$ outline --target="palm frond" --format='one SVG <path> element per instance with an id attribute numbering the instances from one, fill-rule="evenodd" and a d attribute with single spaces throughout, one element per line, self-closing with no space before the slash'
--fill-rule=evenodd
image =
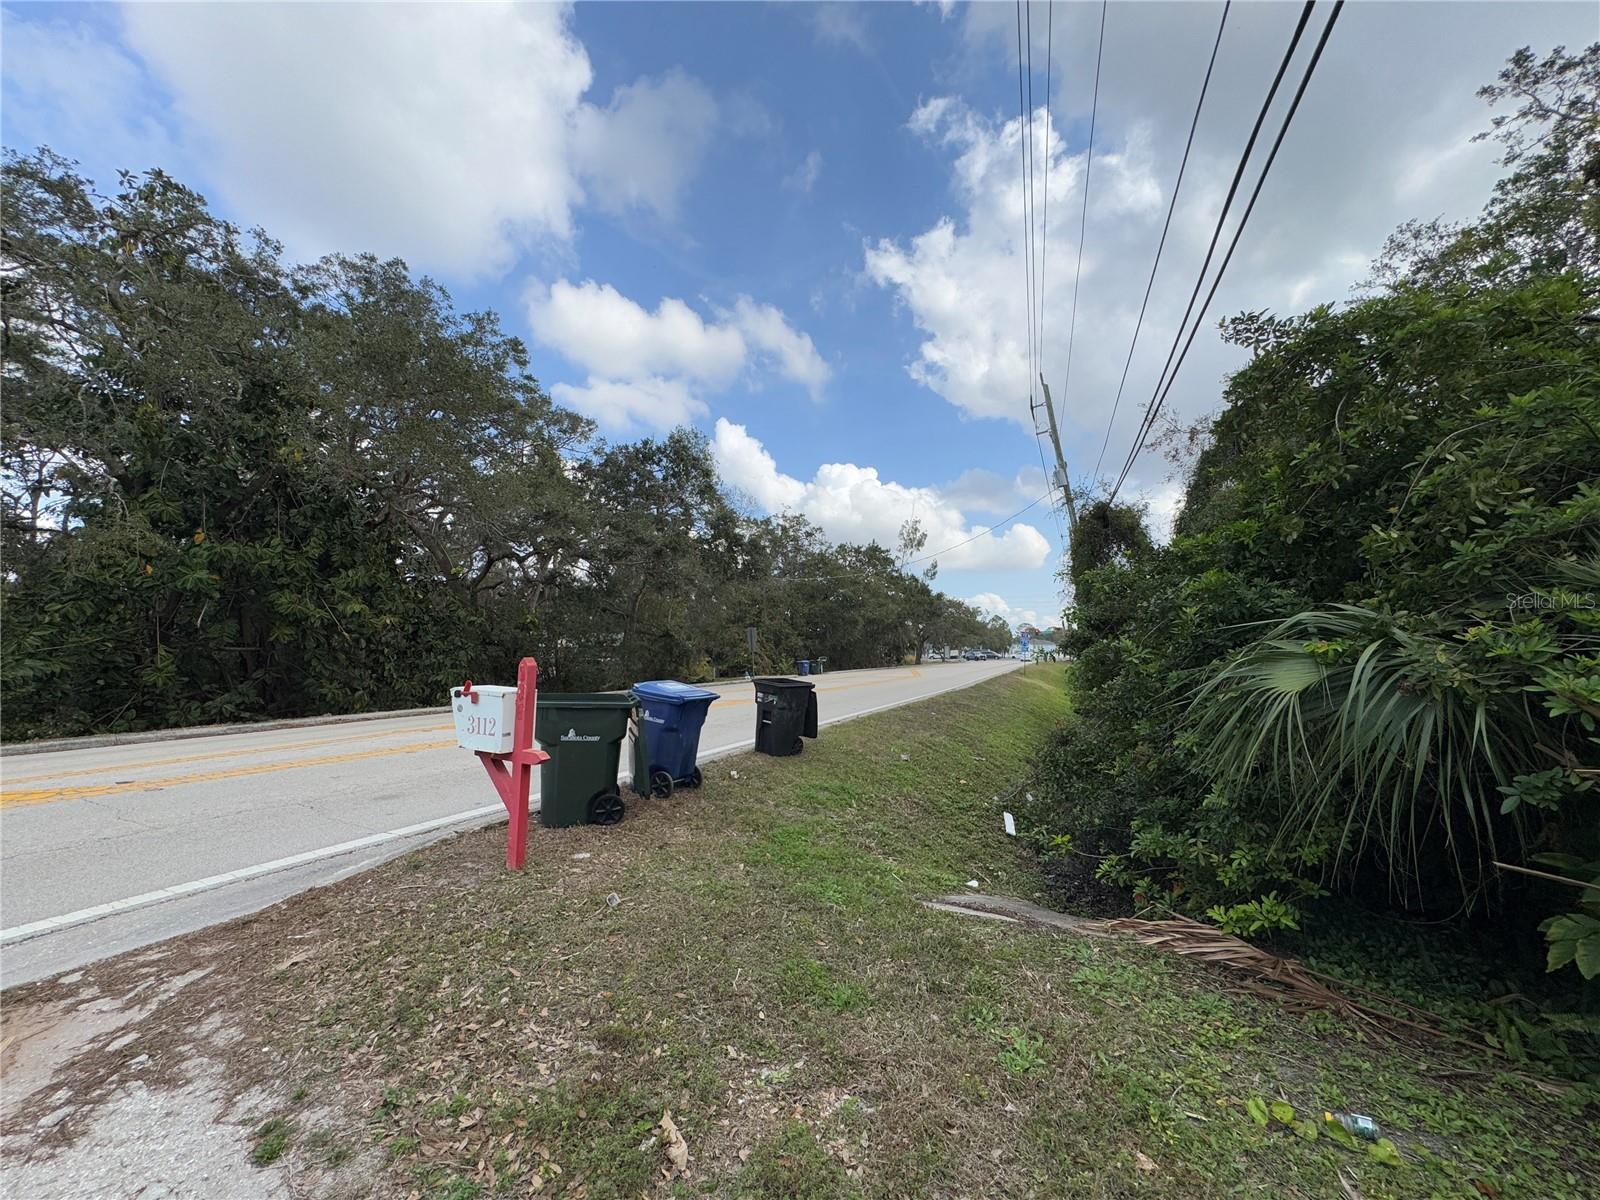
<path id="1" fill-rule="evenodd" d="M 1295 614 L 1234 656 L 1194 691 L 1187 717 L 1204 763 L 1218 783 L 1241 794 L 1263 784 L 1282 799 L 1282 837 L 1302 836 L 1309 828 L 1338 825 L 1340 852 L 1335 869 L 1370 847 L 1385 853 L 1395 878 L 1415 881 L 1424 869 L 1424 845 L 1437 835 L 1469 900 L 1484 881 L 1483 865 L 1496 854 L 1501 787 L 1536 757 L 1537 730 L 1513 688 L 1478 661 L 1466 662 L 1459 642 L 1400 626 L 1395 618 L 1369 609 L 1342 605 Z"/>

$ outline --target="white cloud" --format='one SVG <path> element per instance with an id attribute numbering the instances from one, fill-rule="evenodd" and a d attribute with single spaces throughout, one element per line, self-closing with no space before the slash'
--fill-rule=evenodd
<path id="1" fill-rule="evenodd" d="M 747 296 L 739 296 L 731 318 L 734 325 L 756 351 L 771 358 L 782 376 L 805 387 L 816 397 L 831 377 L 831 369 L 818 353 L 810 336 L 793 328 L 782 311 L 774 306 L 759 304 Z"/>
<path id="2" fill-rule="evenodd" d="M 777 513 L 786 510 L 799 510 L 806 495 L 806 486 L 798 480 L 780 473 L 774 459 L 759 440 L 750 435 L 745 427 L 719 418 L 716 427 L 713 449 L 719 472 L 725 483 L 743 492 L 768 512 Z"/>
<path id="3" fill-rule="evenodd" d="M 961 511 L 936 489 L 910 486 L 881 479 L 875 468 L 848 463 L 823 463 L 809 482 L 782 473 L 765 447 L 742 426 L 719 417 L 711 447 L 724 481 L 746 493 L 767 511 L 793 510 L 805 515 L 836 540 L 896 547 L 901 526 L 908 520 L 919 520 L 927 536 L 926 552 L 943 551 L 937 558 L 942 569 L 1033 569 L 1045 564 L 1052 552 L 1050 543 L 1034 526 L 1016 522 L 995 533 L 983 524 L 968 523 Z"/>
<path id="4" fill-rule="evenodd" d="M 703 159 L 718 122 L 718 105 L 705 85 L 680 71 L 672 71 L 658 79 L 643 79 L 617 89 L 608 108 L 581 105 L 575 117 L 574 159 L 594 202 L 612 213 L 632 208 L 648 208 L 667 221 L 677 216 L 682 194 Z"/>
<path id="5" fill-rule="evenodd" d="M 589 373 L 586 386 L 556 385 L 551 395 L 617 431 L 642 426 L 662 430 L 707 413 L 700 392 L 722 390 L 743 373 L 770 372 L 818 394 L 832 374 L 808 335 L 792 327 L 780 309 L 739 295 L 732 310 L 717 310 L 716 319 L 707 320 L 680 298 L 662 298 L 653 313 L 608 285 L 589 280 L 577 285 L 563 279 L 530 295 L 527 314 L 535 337 Z"/>
<path id="6" fill-rule="evenodd" d="M 804 193 L 810 193 L 820 176 L 824 160 L 819 150 L 812 149 L 805 158 L 784 180 L 784 187 Z"/>
<path id="7" fill-rule="evenodd" d="M 233 209 L 264 225 L 301 254 L 367 249 L 411 257 L 425 266 L 477 273 L 503 270 L 519 250 L 543 238 L 567 239 L 582 188 L 568 160 L 572 119 L 592 78 L 587 53 L 568 28 L 568 10 L 555 6 L 412 6 L 392 11 L 364 5 L 137 5 L 121 9 L 128 42 L 172 89 L 177 118 L 213 159 L 210 174 Z"/>
<path id="8" fill-rule="evenodd" d="M 337 250 L 399 255 L 421 268 L 472 277 L 500 274 L 528 249 L 561 253 L 569 248 L 580 208 L 588 203 L 612 212 L 640 210 L 673 220 L 723 118 L 706 85 L 678 70 L 620 85 L 604 105 L 585 98 L 593 78 L 588 52 L 571 30 L 571 7 L 560 4 L 407 5 L 135 4 L 119 9 L 126 44 L 172 96 L 170 117 L 203 182 L 246 224 L 262 224 L 302 259 Z M 99 125 L 114 124 L 118 111 L 154 111 L 152 96 L 109 70 L 63 75 L 92 80 L 105 98 Z M 8 38 L 26 25 L 8 22 Z"/>
<path id="9" fill-rule="evenodd" d="M 1021 141 L 1026 128 L 1019 117 L 998 127 L 948 96 L 922 102 L 910 118 L 910 129 L 953 153 L 952 186 L 964 211 L 960 219 L 945 217 L 907 242 L 885 238 L 866 245 L 865 266 L 869 279 L 893 291 L 923 336 L 918 355 L 907 367 L 912 377 L 970 416 L 1005 418 L 1031 428 L 1027 402 L 1030 391 Z M 1084 175 L 1084 155 L 1068 155 L 1057 128 L 1047 129 L 1042 107 L 1033 116 L 1033 135 L 1039 158 L 1035 195 L 1042 194 L 1047 159 L 1051 184 L 1046 243 L 1050 252 L 1044 310 L 1058 322 L 1067 311 L 1073 276 L 1076 227 L 1074 199 Z M 1099 211 L 1113 217 L 1147 213 L 1160 203 L 1142 132 L 1136 130 L 1117 147 L 1101 146 L 1093 170 Z M 1105 261 L 1092 255 L 1084 260 L 1084 287 L 1092 286 Z M 1059 379 L 1060 356 L 1046 357 L 1047 374 Z"/>
<path id="10" fill-rule="evenodd" d="M 982 592 L 967 598 L 965 602 L 986 616 L 998 616 L 1014 629 L 1021 624 L 1038 625 L 1038 615 L 1035 609 L 1014 608 L 999 594 L 992 592 Z"/>
<path id="11" fill-rule="evenodd" d="M 622 379 L 641 379 L 652 376 L 678 376 L 718 387 L 729 384 L 743 366 L 747 349 L 740 331 L 728 325 L 709 324 L 680 298 L 662 298 L 653 314 L 609 285 L 589 280 L 575 285 L 562 278 L 529 302 L 529 318 L 535 337 L 594 375 Z"/>
<path id="12" fill-rule="evenodd" d="M 175 169 L 178 156 L 164 127 L 149 113 L 125 101 L 146 85 L 140 63 L 121 48 L 107 43 L 87 24 L 64 21 L 45 23 L 15 20 L 7 10 L 0 45 L 5 90 L 4 119 L 7 146 L 20 150 L 24 144 L 50 145 L 59 152 L 81 157 L 86 146 L 113 157 L 111 162 L 91 164 L 92 170 L 160 163 Z"/>
<path id="13" fill-rule="evenodd" d="M 592 418 L 609 430 L 629 430 L 637 427 L 668 429 L 707 415 L 707 406 L 691 392 L 689 384 L 681 379 L 665 379 L 653 376 L 637 380 L 608 380 L 591 377 L 584 386 L 556 383 L 550 389 L 551 397 L 558 403 Z"/>

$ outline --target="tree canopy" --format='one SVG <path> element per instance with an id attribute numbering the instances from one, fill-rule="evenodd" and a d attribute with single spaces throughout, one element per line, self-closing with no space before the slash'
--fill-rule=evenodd
<path id="1" fill-rule="evenodd" d="M 7 737 L 59 735 L 433 703 L 462 678 L 511 679 L 518 656 L 535 653 L 551 686 L 584 691 L 663 675 L 699 679 L 751 669 L 745 629 L 758 629 L 757 671 L 792 671 L 795 658 L 826 658 L 833 669 L 899 663 L 932 640 L 994 638 L 972 609 L 932 590 L 933 571 L 914 574 L 900 548 L 832 543 L 801 516 L 741 513 L 720 484 L 705 439 L 688 430 L 626 444 L 601 441 L 587 420 L 554 404 L 531 372 L 527 349 L 489 312 L 458 312 L 446 290 L 395 261 L 339 256 L 294 266 L 264 232 L 243 233 L 212 214 L 201 196 L 159 171 L 122 177 L 114 195 L 102 195 L 66 161 L 44 151 L 5 161 L 0 260 L 5 399 L 0 454 L 4 730 Z"/>

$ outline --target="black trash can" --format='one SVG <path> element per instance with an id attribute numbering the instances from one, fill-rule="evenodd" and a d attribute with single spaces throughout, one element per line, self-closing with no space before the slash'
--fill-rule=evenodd
<path id="1" fill-rule="evenodd" d="M 816 738 L 818 723 L 818 707 L 813 684 L 807 681 L 780 677 L 762 677 L 754 679 L 757 718 L 755 748 L 758 752 L 774 756 L 788 756 L 800 753 L 803 748 L 803 737 Z"/>

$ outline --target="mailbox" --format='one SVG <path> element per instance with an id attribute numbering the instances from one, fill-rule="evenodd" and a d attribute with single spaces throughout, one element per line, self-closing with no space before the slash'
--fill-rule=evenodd
<path id="1" fill-rule="evenodd" d="M 469 683 L 451 690 L 453 716 L 458 745 L 472 751 L 503 755 L 512 753 L 514 746 L 515 719 L 518 688 L 513 686 L 476 685 Z"/>

